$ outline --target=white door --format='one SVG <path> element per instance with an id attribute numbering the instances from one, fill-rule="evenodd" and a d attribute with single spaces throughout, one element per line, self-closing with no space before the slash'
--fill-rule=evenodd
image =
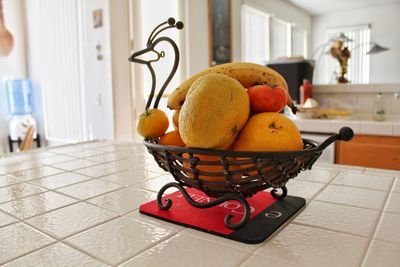
<path id="1" fill-rule="evenodd" d="M 82 31 L 83 67 L 84 99 L 85 99 L 89 139 L 114 139 L 113 99 L 112 88 L 112 82 L 110 36 L 109 0 L 86 0 L 82 2 L 83 24 Z"/>

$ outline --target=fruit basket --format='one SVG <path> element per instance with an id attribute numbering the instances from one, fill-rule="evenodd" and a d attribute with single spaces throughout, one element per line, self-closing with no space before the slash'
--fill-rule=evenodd
<path id="1" fill-rule="evenodd" d="M 246 224 L 250 217 L 251 209 L 246 199 L 263 190 L 271 189 L 271 195 L 278 199 L 283 199 L 287 194 L 286 182 L 294 178 L 302 171 L 311 169 L 326 147 L 337 140 L 349 141 L 353 136 L 353 131 L 347 127 L 343 127 L 338 134 L 334 134 L 321 144 L 309 139 L 303 139 L 304 146 L 303 150 L 296 151 L 266 152 L 218 150 L 171 146 L 159 144 L 159 138 L 144 139 L 144 144 L 159 166 L 173 176 L 176 181 L 163 186 L 158 193 L 157 198 L 158 207 L 163 210 L 169 209 L 172 204 L 171 200 L 162 198 L 165 191 L 169 188 L 174 187 L 178 189 L 189 203 L 198 208 L 207 208 L 215 206 L 229 200 L 237 201 L 241 203 L 244 209 L 243 218 L 238 222 L 232 223 L 233 214 L 225 216 L 225 227 L 236 229 Z M 167 37 L 154 38 L 162 31 L 171 28 L 183 29 L 183 23 L 177 22 L 172 18 L 156 27 L 153 31 L 148 40 L 146 48 L 133 54 L 129 59 L 129 61 L 146 65 L 152 76 L 152 89 L 146 106 L 146 110 L 150 107 L 155 93 L 156 77 L 151 64 L 164 56 L 164 52 L 156 51 L 155 46 L 161 42 L 167 42 L 173 46 L 175 54 L 175 63 L 170 74 L 157 95 L 154 105 L 157 109 L 161 97 L 166 87 L 176 72 L 179 60 L 179 51 L 174 41 Z M 206 203 L 196 202 L 184 189 L 192 187 L 198 189 L 213 199 Z M 155 60 L 144 60 L 139 57 L 148 52 L 153 52 L 159 57 Z"/>

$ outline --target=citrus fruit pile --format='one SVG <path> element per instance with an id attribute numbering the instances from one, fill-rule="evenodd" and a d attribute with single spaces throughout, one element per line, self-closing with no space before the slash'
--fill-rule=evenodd
<path id="1" fill-rule="evenodd" d="M 269 68 L 261 65 L 250 63 L 228 63 L 209 68 L 195 75 L 184 82 L 171 94 L 168 100 L 168 108 L 175 110 L 173 117 L 174 131 L 165 133 L 169 125 L 168 119 L 164 112 L 158 109 L 147 110 L 141 115 L 138 125 L 138 131 L 144 138 L 159 138 L 159 143 L 165 145 L 208 149 L 244 151 L 287 151 L 303 149 L 303 142 L 299 130 L 291 120 L 279 112 L 287 105 L 293 109 L 293 102 L 288 92 L 287 84 L 281 75 Z M 198 155 L 201 160 L 212 161 L 218 161 L 220 157 L 212 156 Z M 216 172 L 222 171 L 222 166 L 208 166 L 205 171 Z M 212 179 L 216 177 L 203 177 Z"/>

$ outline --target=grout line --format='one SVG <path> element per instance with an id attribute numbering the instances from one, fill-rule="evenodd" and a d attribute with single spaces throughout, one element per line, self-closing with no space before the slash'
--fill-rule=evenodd
<path id="1" fill-rule="evenodd" d="M 389 191 L 390 192 L 387 192 L 385 201 L 384 201 L 376 221 L 375 224 L 375 228 L 370 238 L 369 239 L 369 243 L 367 247 L 364 252 L 360 265 L 361 266 L 365 265 L 366 257 L 367 256 L 375 236 L 376 236 L 376 232 L 382 220 L 382 215 L 383 217 L 384 210 L 388 202 L 390 194 L 391 193 L 395 183 L 395 179 L 393 179 L 391 187 Z"/>

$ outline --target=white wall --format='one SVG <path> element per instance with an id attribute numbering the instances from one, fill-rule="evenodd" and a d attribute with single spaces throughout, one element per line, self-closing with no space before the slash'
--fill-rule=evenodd
<path id="1" fill-rule="evenodd" d="M 398 27 L 400 26 L 400 3 L 372 7 L 354 10 L 343 11 L 336 13 L 331 13 L 313 17 L 313 50 L 325 42 L 325 31 L 330 28 L 334 28 L 357 25 L 371 24 L 371 41 L 374 41 L 385 47 L 389 47 L 391 50 L 383 53 L 370 56 L 370 83 L 396 83 L 400 82 L 400 35 Z M 316 79 L 317 84 L 321 79 Z M 323 69 L 322 64 L 319 69 Z"/>
<path id="2" fill-rule="evenodd" d="M 14 40 L 14 46 L 11 54 L 7 57 L 0 57 L 0 154 L 8 151 L 7 141 L 8 131 L 8 125 L 10 117 L 8 113 L 4 83 L 3 83 L 6 78 L 13 78 L 17 79 L 22 78 L 26 78 L 26 68 L 25 49 L 24 22 L 22 14 L 23 13 L 22 0 L 3 0 L 3 9 L 5 24 L 8 30 L 13 34 Z"/>

